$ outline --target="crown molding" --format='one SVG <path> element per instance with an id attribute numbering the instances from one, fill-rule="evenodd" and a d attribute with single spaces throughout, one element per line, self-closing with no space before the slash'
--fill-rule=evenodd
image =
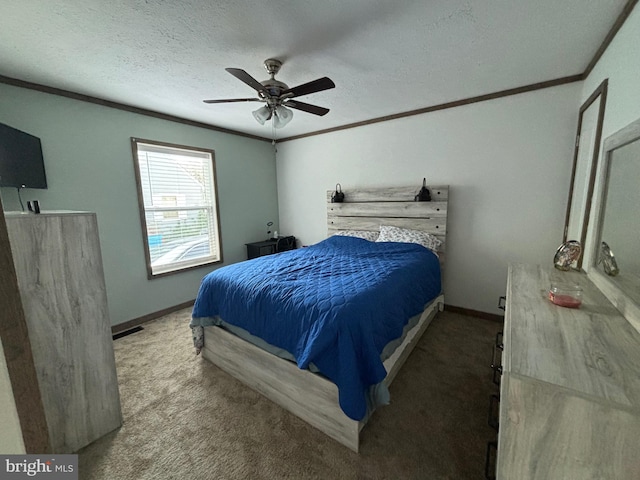
<path id="1" fill-rule="evenodd" d="M 272 142 L 270 138 L 262 137 L 241 132 L 234 130 L 221 127 L 168 114 L 103 99 L 96 97 L 35 83 L 0 75 L 0 83 L 60 96 L 94 104 L 160 119 L 215 131 L 230 134 L 261 141 Z"/>
<path id="2" fill-rule="evenodd" d="M 639 0 L 628 0 L 609 32 L 587 66 L 584 72 L 574 75 L 477 96 L 394 114 L 307 133 L 283 138 L 276 142 L 280 143 L 329 133 L 398 119 L 471 104 L 499 98 L 557 86 L 583 80 L 589 75 L 633 10 Z M 192 126 L 266 142 L 272 142 L 272 139 L 242 132 L 159 112 L 103 99 L 66 90 L 60 89 L 0 75 L 0 83 L 38 91 L 139 114 Z"/>

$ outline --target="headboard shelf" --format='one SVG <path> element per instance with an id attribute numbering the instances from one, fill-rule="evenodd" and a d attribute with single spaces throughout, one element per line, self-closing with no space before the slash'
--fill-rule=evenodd
<path id="1" fill-rule="evenodd" d="M 343 189 L 345 196 L 343 203 L 331 203 L 332 191 L 327 191 L 327 229 L 328 235 L 332 235 L 342 230 L 355 230 L 378 231 L 381 225 L 388 225 L 397 227 L 423 231 L 436 236 L 442 243 L 438 250 L 441 262 L 443 264 L 446 242 L 448 198 L 449 186 L 428 186 L 431 193 L 432 201 L 426 202 L 417 202 L 413 200 L 420 187 L 412 187 L 394 187 L 351 189 Z"/>
<path id="2" fill-rule="evenodd" d="M 397 202 L 365 202 L 353 203 L 350 199 L 347 203 L 333 203 L 328 206 L 329 212 L 339 216 L 360 216 L 405 217 L 424 218 L 426 214 L 436 218 L 446 218 L 447 203 L 442 201 L 420 202 L 411 201 Z"/>
<path id="3" fill-rule="evenodd" d="M 413 201 L 415 196 L 421 188 L 421 186 L 390 187 L 349 189 L 343 187 L 342 190 L 345 195 L 345 202 L 351 203 L 366 202 L 378 202 L 382 201 L 393 202 L 402 202 Z M 431 193 L 432 202 L 448 201 L 449 185 L 441 186 L 428 186 Z M 330 202 L 333 191 L 327 191 L 327 201 Z M 415 202 L 418 203 L 430 203 L 428 202 Z"/>

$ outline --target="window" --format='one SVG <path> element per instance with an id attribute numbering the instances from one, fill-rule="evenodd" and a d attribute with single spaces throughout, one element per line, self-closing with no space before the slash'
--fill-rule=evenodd
<path id="1" fill-rule="evenodd" d="M 218 213 L 214 151 L 210 150 L 188 147 L 132 138 L 132 145 L 145 249 L 149 278 L 222 261 L 222 254 Z"/>

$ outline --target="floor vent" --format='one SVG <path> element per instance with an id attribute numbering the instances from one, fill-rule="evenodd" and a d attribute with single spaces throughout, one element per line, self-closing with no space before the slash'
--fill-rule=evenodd
<path id="1" fill-rule="evenodd" d="M 113 335 L 113 340 L 115 340 L 123 337 L 143 330 L 143 327 L 139 326 L 132 328 L 118 333 Z"/>

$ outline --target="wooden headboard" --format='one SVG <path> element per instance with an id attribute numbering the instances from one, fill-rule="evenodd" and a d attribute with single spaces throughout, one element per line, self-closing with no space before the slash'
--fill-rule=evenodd
<path id="1" fill-rule="evenodd" d="M 422 231 L 432 234 L 443 242 L 438 251 L 441 265 L 443 266 L 446 243 L 446 230 L 448 195 L 449 186 L 428 186 L 431 193 L 432 202 L 415 202 L 414 198 L 419 188 L 412 187 L 398 187 L 351 189 L 343 189 L 345 197 L 343 203 L 331 203 L 331 197 L 334 191 L 327 191 L 327 210 L 328 236 L 332 235 L 341 230 L 359 230 L 378 231 L 380 225 L 388 225 Z"/>

